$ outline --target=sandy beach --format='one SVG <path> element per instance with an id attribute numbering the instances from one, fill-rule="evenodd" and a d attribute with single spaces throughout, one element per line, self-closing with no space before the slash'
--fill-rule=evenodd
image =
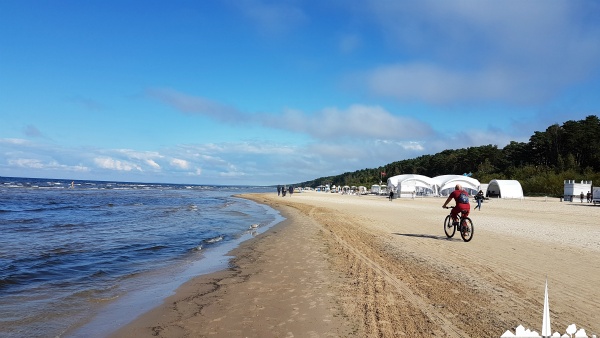
<path id="1" fill-rule="evenodd" d="M 361 196 L 308 192 L 279 198 L 276 194 L 251 194 L 243 197 L 271 206 L 280 211 L 287 220 L 234 250 L 230 268 L 210 275 L 200 276 L 188 282 L 162 304 L 116 332 L 113 337 L 438 337 L 497 337 L 519 325 L 541 332 L 545 279 L 548 283 L 552 331 L 564 334 L 567 326 L 574 323 L 590 335 L 600 333 L 600 206 L 549 198 L 526 198 L 522 200 L 493 199 L 485 202 L 480 210 L 470 212 L 475 228 L 473 240 L 465 244 L 458 234 L 447 240 L 441 225 L 448 211 L 441 208 L 444 198 L 396 199 L 390 202 L 384 197 L 369 195 Z"/>

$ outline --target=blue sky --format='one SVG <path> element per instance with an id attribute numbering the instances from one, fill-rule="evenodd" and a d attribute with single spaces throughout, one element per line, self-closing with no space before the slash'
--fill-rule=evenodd
<path id="1" fill-rule="evenodd" d="M 549 125 L 600 114 L 600 3 L 596 1 L 416 1 L 213 0 L 199 1 L 1 0 L 0 11 L 0 176 L 11 176 L 198 184 L 265 185 L 292 183 L 367 168 L 450 149 L 492 144 L 503 147 L 511 141 L 527 142 L 534 131 L 544 131 Z"/>

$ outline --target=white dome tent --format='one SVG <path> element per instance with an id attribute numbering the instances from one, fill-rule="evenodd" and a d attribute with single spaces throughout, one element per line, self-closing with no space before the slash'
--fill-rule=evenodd
<path id="1" fill-rule="evenodd" d="M 402 175 L 399 175 L 388 178 L 387 185 L 388 191 L 393 191 L 396 198 L 429 195 L 436 195 L 437 193 L 435 181 L 427 176 L 412 174 L 406 174 Z"/>
<path id="2" fill-rule="evenodd" d="M 436 182 L 438 194 L 442 196 L 448 196 L 455 188 L 456 184 L 460 184 L 470 195 L 474 195 L 478 193 L 480 189 L 481 184 L 478 180 L 468 176 L 462 175 L 441 175 L 432 179 Z"/>
<path id="3" fill-rule="evenodd" d="M 522 188 L 519 182 L 515 180 L 492 180 L 489 184 L 485 193 L 485 196 L 491 197 L 506 198 L 510 198 L 523 199 L 524 197 Z"/>

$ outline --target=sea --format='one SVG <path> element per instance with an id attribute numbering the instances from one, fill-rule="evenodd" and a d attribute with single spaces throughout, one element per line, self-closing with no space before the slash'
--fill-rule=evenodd
<path id="1" fill-rule="evenodd" d="M 273 187 L 190 185 L 0 177 L 0 337 L 104 337 L 161 303 L 185 282 L 196 276 L 228 268 L 230 260 L 229 251 L 283 220 L 275 209 L 235 196 L 239 194 L 273 192 Z"/>

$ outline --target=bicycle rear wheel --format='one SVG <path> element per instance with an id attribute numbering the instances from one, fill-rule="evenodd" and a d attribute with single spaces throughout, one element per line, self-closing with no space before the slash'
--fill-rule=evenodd
<path id="1" fill-rule="evenodd" d="M 452 216 L 448 215 L 445 220 L 444 223 L 444 229 L 445 233 L 448 238 L 452 238 L 454 236 L 456 229 L 456 228 L 453 224 Z"/>
<path id="2" fill-rule="evenodd" d="M 466 217 L 462 219 L 461 218 L 461 222 L 460 233 L 462 238 L 465 242 L 469 242 L 472 238 L 474 230 L 474 226 L 470 218 Z"/>

